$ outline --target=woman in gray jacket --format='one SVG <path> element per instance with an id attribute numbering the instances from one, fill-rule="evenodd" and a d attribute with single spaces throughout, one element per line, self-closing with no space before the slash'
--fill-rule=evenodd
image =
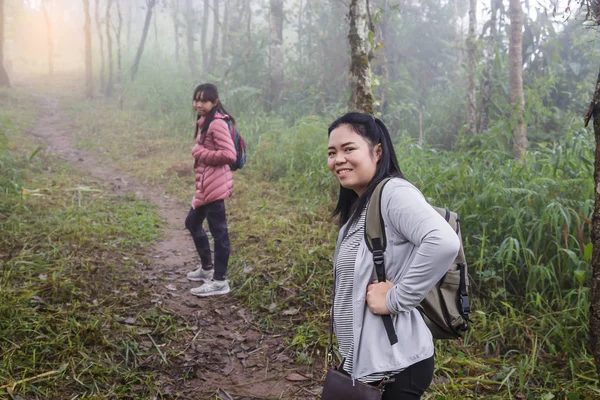
<path id="1" fill-rule="evenodd" d="M 358 113 L 348 113 L 329 126 L 328 167 L 340 183 L 340 192 L 334 215 L 339 218 L 340 230 L 334 259 L 335 293 L 333 308 L 334 327 L 342 362 L 341 369 L 358 381 L 375 385 L 386 382 L 383 399 L 419 399 L 432 382 L 434 366 L 434 348 L 432 335 L 416 307 L 449 268 L 459 249 L 459 240 L 452 228 L 427 202 L 419 190 L 407 181 L 401 173 L 389 133 L 383 122 L 369 115 Z M 364 238 L 366 207 L 374 189 L 379 182 L 388 177 L 396 178 L 387 183 L 382 193 L 381 206 L 387 237 L 387 248 L 385 252 L 385 270 L 388 281 L 377 283 L 371 254 L 368 250 Z M 394 345 L 390 345 L 381 316 L 390 314 L 399 340 Z"/>

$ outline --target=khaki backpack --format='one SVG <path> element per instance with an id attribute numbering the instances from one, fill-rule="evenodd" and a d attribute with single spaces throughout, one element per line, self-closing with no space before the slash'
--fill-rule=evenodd
<path id="1" fill-rule="evenodd" d="M 459 215 L 446 209 L 433 207 L 451 226 L 457 234 L 460 242 L 460 248 L 457 256 L 450 266 L 448 271 L 427 295 L 417 308 L 421 313 L 426 324 L 430 330 L 434 339 L 458 339 L 469 329 L 469 323 L 470 304 L 468 292 L 469 283 L 467 266 L 463 246 L 460 228 L 460 219 Z M 387 242 L 381 210 L 381 194 L 384 186 L 391 178 L 386 178 L 378 184 L 373 193 L 367 208 L 365 232 L 365 238 L 367 246 L 372 253 L 377 277 L 380 282 L 385 281 L 385 270 L 383 254 L 385 250 Z M 392 345 L 397 342 L 397 338 L 390 315 L 383 315 L 385 329 Z"/>

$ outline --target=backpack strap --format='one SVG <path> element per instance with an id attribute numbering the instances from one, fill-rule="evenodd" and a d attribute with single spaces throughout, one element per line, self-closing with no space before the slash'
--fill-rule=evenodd
<path id="1" fill-rule="evenodd" d="M 377 185 L 371 196 L 367 209 L 365 227 L 365 240 L 368 248 L 371 252 L 373 256 L 373 260 L 376 274 L 379 282 L 386 282 L 385 272 L 384 253 L 387 243 L 383 218 L 381 211 L 381 196 L 383 188 L 391 178 L 386 178 Z M 390 315 L 381 315 L 387 335 L 391 345 L 393 345 L 398 342 L 397 336 L 393 324 L 392 320 Z"/>

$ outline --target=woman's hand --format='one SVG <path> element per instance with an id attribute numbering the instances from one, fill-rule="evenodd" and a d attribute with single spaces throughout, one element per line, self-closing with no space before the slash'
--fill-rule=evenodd
<path id="1" fill-rule="evenodd" d="M 393 286 L 393 282 L 389 281 L 382 282 L 374 281 L 368 285 L 366 299 L 369 310 L 374 314 L 381 315 L 385 315 L 390 314 L 386 304 L 386 297 L 387 293 L 391 290 Z"/>
<path id="2" fill-rule="evenodd" d="M 203 147 L 197 144 L 196 143 L 192 149 L 192 156 L 198 160 L 200 159 L 201 154 Z"/>

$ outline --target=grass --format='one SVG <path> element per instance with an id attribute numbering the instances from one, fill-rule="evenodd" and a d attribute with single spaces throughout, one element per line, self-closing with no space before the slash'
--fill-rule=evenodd
<path id="1" fill-rule="evenodd" d="M 536 146 L 524 164 L 515 163 L 498 143 L 494 132 L 461 143 L 457 152 L 441 152 L 415 145 L 410 139 L 398 137 L 397 150 L 404 172 L 433 203 L 455 209 L 463 216 L 463 231 L 473 284 L 474 300 L 473 329 L 463 341 L 437 342 L 436 380 L 426 397 L 431 399 L 493 398 L 544 399 L 593 399 L 599 396 L 592 358 L 586 349 L 589 267 L 589 216 L 591 212 L 591 140 L 575 125 L 563 142 Z M 322 162 L 328 117 L 298 117 L 290 127 L 283 118 L 256 112 L 251 103 L 236 114 L 241 132 L 250 146 L 248 166 L 235 173 L 234 197 L 227 202 L 232 244 L 231 277 L 237 298 L 255 312 L 263 329 L 286 332 L 289 345 L 295 352 L 298 363 L 319 363 L 328 339 L 327 322 L 331 293 L 331 260 L 337 229 L 329 217 L 336 189 Z M 192 194 L 194 176 L 172 172 L 190 166 L 191 116 L 184 107 L 188 97 L 182 92 L 180 105 L 176 105 L 176 88 L 151 89 L 158 92 L 146 93 L 141 82 L 131 94 L 123 110 L 110 100 L 98 99 L 86 103 L 65 95 L 63 109 L 71 128 L 79 134 L 79 146 L 103 153 L 106 162 L 133 174 L 148 185 L 161 186 L 187 204 Z"/>
<path id="2" fill-rule="evenodd" d="M 2 139 L 0 158 L 3 166 L 0 179 L 0 397 L 58 399 L 70 398 L 105 399 L 166 398 L 165 386 L 172 380 L 167 374 L 172 353 L 159 347 L 176 339 L 185 328 L 182 323 L 152 304 L 148 290 L 139 283 L 137 270 L 146 263 L 145 250 L 152 241 L 158 238 L 160 221 L 153 206 L 132 196 L 115 196 L 105 184 L 83 176 L 45 151 L 34 152 L 38 145 L 24 135 L 24 131 L 33 127 L 33 100 L 24 94 L 1 92 L 0 130 Z"/>

